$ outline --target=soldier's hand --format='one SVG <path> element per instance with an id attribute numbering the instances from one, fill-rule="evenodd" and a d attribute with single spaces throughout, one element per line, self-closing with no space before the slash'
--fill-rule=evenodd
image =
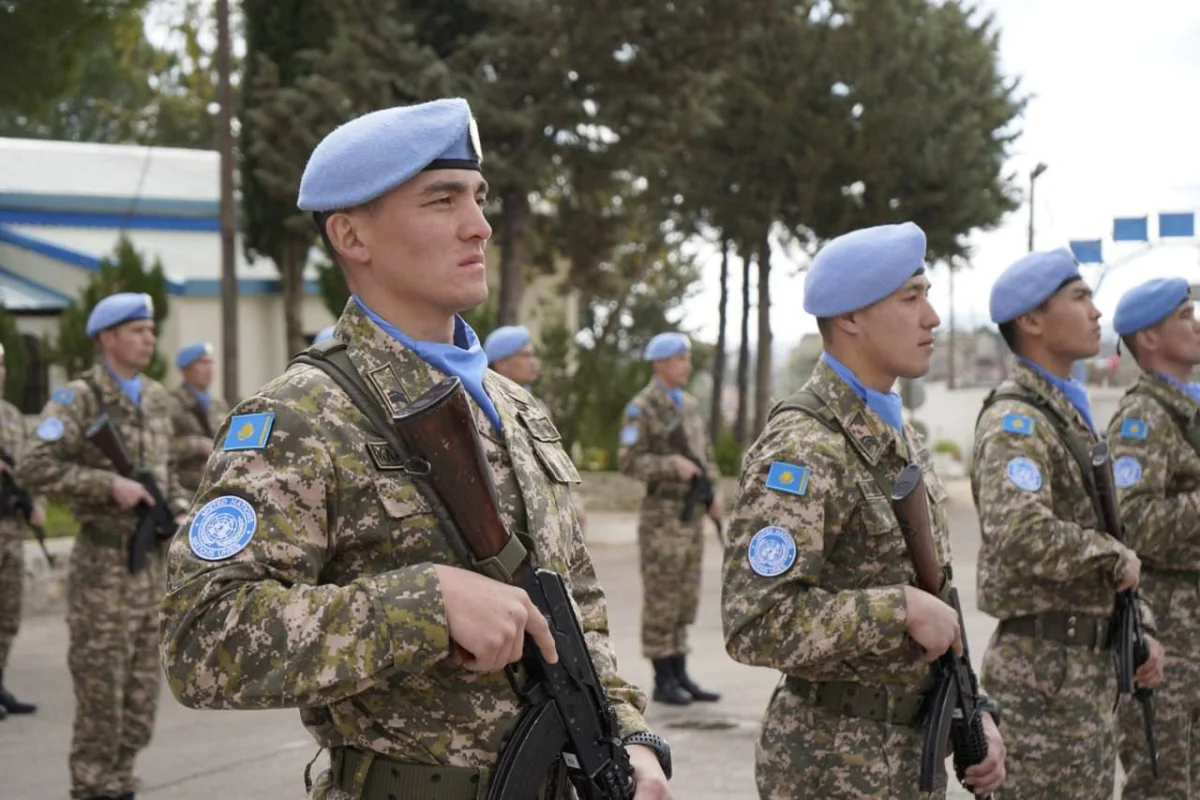
<path id="1" fill-rule="evenodd" d="M 111 493 L 114 500 L 122 509 L 131 509 L 143 502 L 150 506 L 154 506 L 154 499 L 140 482 L 119 475 L 114 477 L 111 486 Z"/>
<path id="2" fill-rule="evenodd" d="M 1131 552 L 1124 571 L 1120 580 L 1115 587 L 1118 592 L 1137 588 L 1140 581 L 1140 560 L 1136 554 Z"/>
<path id="3" fill-rule="evenodd" d="M 675 471 L 679 480 L 685 482 L 700 474 L 701 470 L 694 462 L 681 455 L 674 455 L 672 458 Z"/>
<path id="4" fill-rule="evenodd" d="M 1148 659 L 1135 671 L 1135 681 L 1138 686 L 1148 688 L 1153 688 L 1159 685 L 1163 678 L 1164 647 L 1154 638 L 1148 635 L 1145 637 L 1149 650 Z"/>
<path id="5" fill-rule="evenodd" d="M 634 771 L 635 789 L 633 800 L 669 800 L 673 797 L 666 777 L 654 751 L 642 745 L 629 745 L 627 751 Z"/>
<path id="6" fill-rule="evenodd" d="M 724 509 L 723 498 L 720 493 L 716 493 L 709 509 L 709 515 L 712 519 L 717 520 L 724 516 Z"/>
<path id="7" fill-rule="evenodd" d="M 207 438 L 203 438 L 201 450 L 203 455 L 207 457 L 213 452 L 214 444 L 212 440 Z"/>
<path id="8" fill-rule="evenodd" d="M 525 634 L 531 637 L 548 663 L 557 663 L 556 646 L 547 621 L 523 589 L 505 584 L 469 570 L 443 565 L 434 565 L 440 582 L 450 636 L 467 654 L 462 663 L 466 669 L 478 672 L 494 672 L 520 660 L 523 654 Z"/>
<path id="9" fill-rule="evenodd" d="M 35 505 L 30 513 L 29 524 L 36 526 L 43 526 L 46 521 L 46 516 L 44 508 L 40 505 Z"/>
<path id="10" fill-rule="evenodd" d="M 906 630 L 915 642 L 924 649 L 921 661 L 932 662 L 953 647 L 960 656 L 962 650 L 958 617 L 954 608 L 942 601 L 938 597 L 912 586 L 904 586 L 907 609 Z"/>
<path id="11" fill-rule="evenodd" d="M 1 460 L 0 461 L 0 474 L 5 474 L 15 477 L 15 473 L 12 467 L 7 463 Z"/>
<path id="12" fill-rule="evenodd" d="M 1001 735 L 991 715 L 986 713 L 981 716 L 987 747 L 987 755 L 982 762 L 967 768 L 964 778 L 964 783 L 976 796 L 985 796 L 1001 787 L 1006 779 L 1006 748 Z"/>

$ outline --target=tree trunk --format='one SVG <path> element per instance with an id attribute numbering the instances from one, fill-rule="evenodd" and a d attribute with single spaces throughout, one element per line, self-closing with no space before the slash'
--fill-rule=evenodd
<path id="1" fill-rule="evenodd" d="M 759 247 L 758 269 L 758 302 L 757 315 L 758 325 L 757 348 L 757 366 L 755 386 L 755 404 L 754 433 L 756 437 L 761 433 L 765 426 L 772 399 L 772 336 L 770 322 L 770 301 L 769 278 L 771 258 L 770 254 L 769 225 L 763 232 Z"/>
<path id="2" fill-rule="evenodd" d="M 720 434 L 722 426 L 722 400 L 726 362 L 727 334 L 726 335 L 728 293 L 729 241 L 723 238 L 720 280 L 720 289 L 718 315 L 718 335 L 712 370 L 712 397 L 710 421 L 710 441 L 715 444 Z"/>
<path id="3" fill-rule="evenodd" d="M 954 300 L 954 282 L 955 270 L 953 264 L 948 264 L 949 276 L 949 298 L 948 365 L 947 388 L 952 390 L 956 388 L 956 342 Z"/>
<path id="4" fill-rule="evenodd" d="M 751 270 L 753 262 L 753 258 L 743 258 L 741 336 L 737 370 L 738 400 L 734 432 L 736 441 L 743 448 L 746 444 L 749 390 L 749 373 L 750 351 L 749 347 L 750 285 Z"/>
<path id="5" fill-rule="evenodd" d="M 525 246 L 524 227 L 528 212 L 528 198 L 520 186 L 509 186 L 501 192 L 502 212 L 500 243 L 501 253 L 499 297 L 497 319 L 497 326 L 520 324 L 521 306 L 524 287 L 523 270 L 525 259 Z"/>
<path id="6" fill-rule="evenodd" d="M 306 347 L 303 325 L 303 302 L 304 284 L 303 273 L 309 249 L 309 241 L 293 240 L 284 245 L 281 269 L 281 278 L 284 306 L 286 354 L 289 359 Z"/>

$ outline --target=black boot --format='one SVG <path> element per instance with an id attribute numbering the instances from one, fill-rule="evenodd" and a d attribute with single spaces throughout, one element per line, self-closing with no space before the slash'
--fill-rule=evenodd
<path id="1" fill-rule="evenodd" d="M 722 695 L 704 689 L 695 684 L 686 672 L 686 655 L 680 654 L 672 658 L 675 670 L 676 678 L 679 686 L 691 695 L 694 701 L 703 702 L 718 702 Z"/>
<path id="2" fill-rule="evenodd" d="M 3 671 L 0 669 L 0 707 L 7 711 L 6 715 L 31 714 L 36 712 L 37 706 L 19 701 L 4 687 L 3 676 Z"/>
<path id="3" fill-rule="evenodd" d="M 672 657 L 651 660 L 655 673 L 653 701 L 673 705 L 687 705 L 691 703 L 692 697 L 680 685 L 674 670 Z"/>

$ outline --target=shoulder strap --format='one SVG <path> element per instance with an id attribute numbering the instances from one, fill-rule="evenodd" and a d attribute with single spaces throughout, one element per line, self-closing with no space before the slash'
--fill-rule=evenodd
<path id="1" fill-rule="evenodd" d="M 81 377 L 95 396 L 100 414 L 111 416 L 109 413 L 109 408 L 103 399 L 103 394 L 100 387 L 92 375 L 85 373 Z"/>
<path id="2" fill-rule="evenodd" d="M 1154 400 L 1174 422 L 1183 436 L 1188 442 L 1196 453 L 1200 457 L 1200 426 L 1195 425 L 1190 417 L 1181 413 L 1157 393 L 1145 387 L 1139 381 L 1125 394 L 1146 396 Z"/>

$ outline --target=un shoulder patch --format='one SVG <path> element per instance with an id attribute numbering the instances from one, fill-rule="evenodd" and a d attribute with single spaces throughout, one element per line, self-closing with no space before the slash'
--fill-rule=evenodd
<path id="1" fill-rule="evenodd" d="M 210 500 L 195 515 L 189 529 L 189 545 L 196 556 L 207 561 L 219 561 L 233 556 L 245 548 L 253 538 L 257 525 L 257 515 L 252 505 L 238 496 L 226 495 Z"/>
<path id="2" fill-rule="evenodd" d="M 1025 457 L 1016 457 L 1009 461 L 1006 471 L 1007 476 L 1012 483 L 1024 491 L 1035 492 L 1042 487 L 1042 477 L 1038 465 L 1030 459 Z"/>
<path id="3" fill-rule="evenodd" d="M 1028 416 L 1014 413 L 1009 413 L 1004 416 L 1001 428 L 1005 431 L 1028 436 L 1033 434 L 1035 430 L 1036 422 L 1033 418 Z"/>
<path id="4" fill-rule="evenodd" d="M 75 392 L 66 386 L 55 391 L 52 396 L 53 400 L 61 405 L 70 405 L 75 396 Z"/>
<path id="5" fill-rule="evenodd" d="M 775 460 L 770 466 L 765 483 L 766 488 L 802 497 L 807 491 L 809 475 L 808 467 Z"/>
<path id="6" fill-rule="evenodd" d="M 1122 438 L 1137 440 L 1144 440 L 1148 437 L 1149 425 L 1141 419 L 1130 418 L 1123 421 L 1119 431 Z"/>
<path id="7" fill-rule="evenodd" d="M 56 441 L 61 438 L 64 432 L 64 426 L 60 418 L 54 417 L 47 417 L 39 423 L 35 431 L 39 439 L 49 442 Z"/>
<path id="8" fill-rule="evenodd" d="M 780 526 L 769 526 L 761 529 L 751 539 L 748 550 L 748 561 L 751 568 L 755 573 L 763 577 L 776 577 L 784 573 L 794 565 L 797 555 L 797 549 L 795 541 L 790 532 Z"/>
<path id="9" fill-rule="evenodd" d="M 625 408 L 624 414 L 631 419 L 636 419 L 641 415 L 642 411 L 641 406 L 634 402 L 630 402 Z"/>
<path id="10" fill-rule="evenodd" d="M 1132 486 L 1140 480 L 1143 471 L 1139 460 L 1135 457 L 1126 455 L 1115 460 L 1113 464 L 1114 481 L 1119 488 L 1127 488 Z"/>
<path id="11" fill-rule="evenodd" d="M 265 448 L 273 426 L 274 416 L 273 411 L 248 414 L 239 414 L 230 419 L 229 426 L 222 447 L 225 451 L 246 450 L 260 450 Z"/>
<path id="12" fill-rule="evenodd" d="M 631 446 L 637 443 L 640 435 L 637 425 L 633 424 L 627 424 L 621 429 L 620 436 L 620 444 L 624 446 Z"/>

